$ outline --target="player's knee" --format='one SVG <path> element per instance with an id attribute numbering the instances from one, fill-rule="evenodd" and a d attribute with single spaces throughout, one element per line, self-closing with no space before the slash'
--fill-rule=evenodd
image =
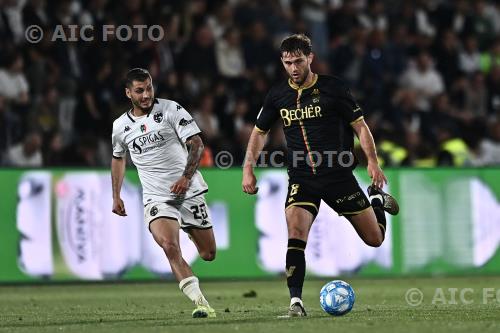
<path id="1" fill-rule="evenodd" d="M 376 248 L 381 246 L 383 242 L 384 238 L 381 234 L 382 233 L 372 233 L 363 239 L 363 240 L 367 245 L 372 247 L 376 247 Z"/>
<path id="2" fill-rule="evenodd" d="M 175 258 L 180 256 L 181 254 L 180 248 L 178 243 L 166 240 L 161 243 L 162 250 L 163 249 L 166 254 L 168 258 Z"/>
<path id="3" fill-rule="evenodd" d="M 216 251 L 214 250 L 210 250 L 206 251 L 202 251 L 200 254 L 203 260 L 208 261 L 213 261 L 215 259 L 216 255 Z"/>
<path id="4" fill-rule="evenodd" d="M 291 239 L 306 239 L 307 237 L 307 230 L 305 230 L 299 227 L 289 227 L 288 232 L 288 238 Z"/>

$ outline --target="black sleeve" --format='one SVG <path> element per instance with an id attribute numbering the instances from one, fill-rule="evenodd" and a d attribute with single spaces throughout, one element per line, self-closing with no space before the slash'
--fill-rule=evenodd
<path id="1" fill-rule="evenodd" d="M 363 112 L 362 110 L 352 95 L 350 91 L 347 87 L 343 86 L 339 86 L 337 89 L 339 90 L 337 95 L 336 102 L 336 108 L 338 109 L 341 116 L 344 120 L 351 124 L 363 119 Z"/>
<path id="2" fill-rule="evenodd" d="M 264 132 L 268 132 L 275 122 L 279 117 L 279 112 L 273 103 L 274 99 L 274 95 L 272 89 L 267 95 L 265 99 L 262 107 L 257 117 L 255 126 L 257 130 Z"/>

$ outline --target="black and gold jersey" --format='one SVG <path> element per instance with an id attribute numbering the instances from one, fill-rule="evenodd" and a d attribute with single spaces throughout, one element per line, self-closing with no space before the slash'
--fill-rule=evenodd
<path id="1" fill-rule="evenodd" d="M 342 80 L 333 76 L 321 75 L 315 75 L 314 79 L 310 85 L 299 87 L 289 80 L 276 85 L 271 89 L 266 97 L 262 108 L 257 117 L 256 129 L 263 132 L 268 132 L 277 119 L 281 118 L 286 139 L 288 151 L 287 156 L 289 174 L 294 176 L 323 175 L 335 173 L 344 173 L 340 170 L 352 171 L 357 163 L 352 153 L 354 141 L 354 133 L 351 125 L 364 117 L 361 109 Z"/>

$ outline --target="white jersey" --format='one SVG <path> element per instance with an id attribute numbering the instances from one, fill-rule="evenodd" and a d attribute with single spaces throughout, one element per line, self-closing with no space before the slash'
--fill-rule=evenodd
<path id="1" fill-rule="evenodd" d="M 137 168 L 143 191 L 143 205 L 153 202 L 167 202 L 175 200 L 174 194 L 170 192 L 170 188 L 182 175 L 186 167 L 188 153 L 185 142 L 188 138 L 201 132 L 191 116 L 187 111 L 174 101 L 163 99 L 155 99 L 152 110 L 146 115 L 135 117 L 130 110 L 114 121 L 112 138 L 113 156 L 117 158 L 124 158 L 128 149 L 131 155 L 131 159 Z M 191 183 L 186 194 L 186 199 L 205 192 L 209 189 L 200 172 L 196 171 L 192 178 Z"/>

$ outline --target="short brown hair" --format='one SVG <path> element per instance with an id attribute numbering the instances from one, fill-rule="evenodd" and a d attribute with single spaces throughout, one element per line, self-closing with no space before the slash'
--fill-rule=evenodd
<path id="1" fill-rule="evenodd" d="M 282 57 L 283 53 L 298 53 L 302 52 L 304 55 L 308 56 L 312 51 L 312 44 L 310 38 L 303 34 L 295 34 L 285 38 L 281 43 L 280 50 L 280 54 Z"/>
<path id="2" fill-rule="evenodd" d="M 142 82 L 148 79 L 152 80 L 151 77 L 150 73 L 145 69 L 141 68 L 134 68 L 129 71 L 126 76 L 126 85 L 128 88 L 132 87 L 133 83 L 133 81 L 138 81 Z"/>

